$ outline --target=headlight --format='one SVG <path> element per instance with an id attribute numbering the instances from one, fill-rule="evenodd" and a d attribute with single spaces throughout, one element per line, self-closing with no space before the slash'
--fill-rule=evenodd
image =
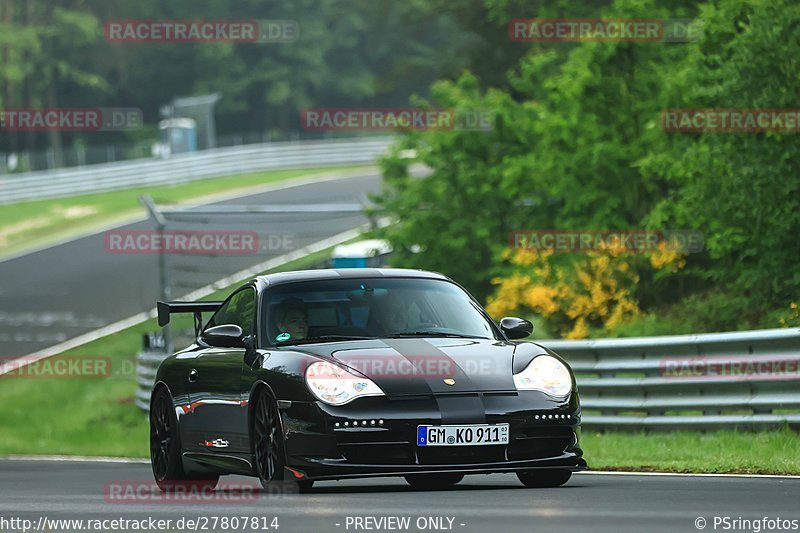
<path id="1" fill-rule="evenodd" d="M 363 396 L 383 396 L 384 392 L 372 381 L 364 377 L 354 375 L 338 365 L 326 362 L 316 362 L 308 366 L 305 376 L 310 391 L 320 400 L 331 405 L 341 405 Z"/>
<path id="2" fill-rule="evenodd" d="M 534 358 L 523 371 L 513 376 L 515 385 L 518 390 L 539 390 L 554 396 L 564 396 L 570 393 L 572 389 L 572 379 L 569 371 L 565 365 L 553 356 L 541 355 Z"/>

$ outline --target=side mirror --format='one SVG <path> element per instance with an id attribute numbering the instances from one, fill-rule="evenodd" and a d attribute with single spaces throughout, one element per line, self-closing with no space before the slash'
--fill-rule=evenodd
<path id="1" fill-rule="evenodd" d="M 202 332 L 200 336 L 201 341 L 213 347 L 230 348 L 248 348 L 251 343 L 249 338 L 245 339 L 243 331 L 240 326 L 232 324 L 225 324 L 210 328 Z"/>
<path id="2" fill-rule="evenodd" d="M 504 317 L 500 322 L 500 328 L 507 338 L 512 340 L 526 338 L 532 334 L 534 327 L 530 321 L 524 319 L 513 317 Z"/>

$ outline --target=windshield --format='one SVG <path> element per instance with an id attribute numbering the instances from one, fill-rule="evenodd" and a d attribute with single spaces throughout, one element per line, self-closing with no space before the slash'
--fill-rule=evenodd
<path id="1" fill-rule="evenodd" d="M 268 345 L 283 345 L 340 340 L 403 337 L 462 337 L 496 339 L 495 328 L 465 291 L 450 282 L 430 279 L 337 279 L 286 284 L 270 289 L 262 310 L 267 319 L 262 321 Z"/>

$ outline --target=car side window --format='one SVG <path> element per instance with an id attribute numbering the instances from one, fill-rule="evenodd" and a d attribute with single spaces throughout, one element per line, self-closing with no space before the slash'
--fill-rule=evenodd
<path id="1" fill-rule="evenodd" d="M 245 335 L 254 335 L 255 313 L 255 292 L 252 288 L 248 287 L 231 296 L 217 311 L 207 325 L 207 328 L 219 325 L 228 324 L 234 324 L 241 327 Z"/>

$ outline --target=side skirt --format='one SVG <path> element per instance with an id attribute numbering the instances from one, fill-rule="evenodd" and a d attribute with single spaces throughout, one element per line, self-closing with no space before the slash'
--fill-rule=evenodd
<path id="1" fill-rule="evenodd" d="M 200 473 L 211 472 L 221 474 L 237 474 L 250 476 L 254 475 L 254 471 L 251 456 L 242 456 L 235 454 L 208 454 L 193 452 L 183 452 L 183 460 L 185 469 L 194 473 Z"/>

